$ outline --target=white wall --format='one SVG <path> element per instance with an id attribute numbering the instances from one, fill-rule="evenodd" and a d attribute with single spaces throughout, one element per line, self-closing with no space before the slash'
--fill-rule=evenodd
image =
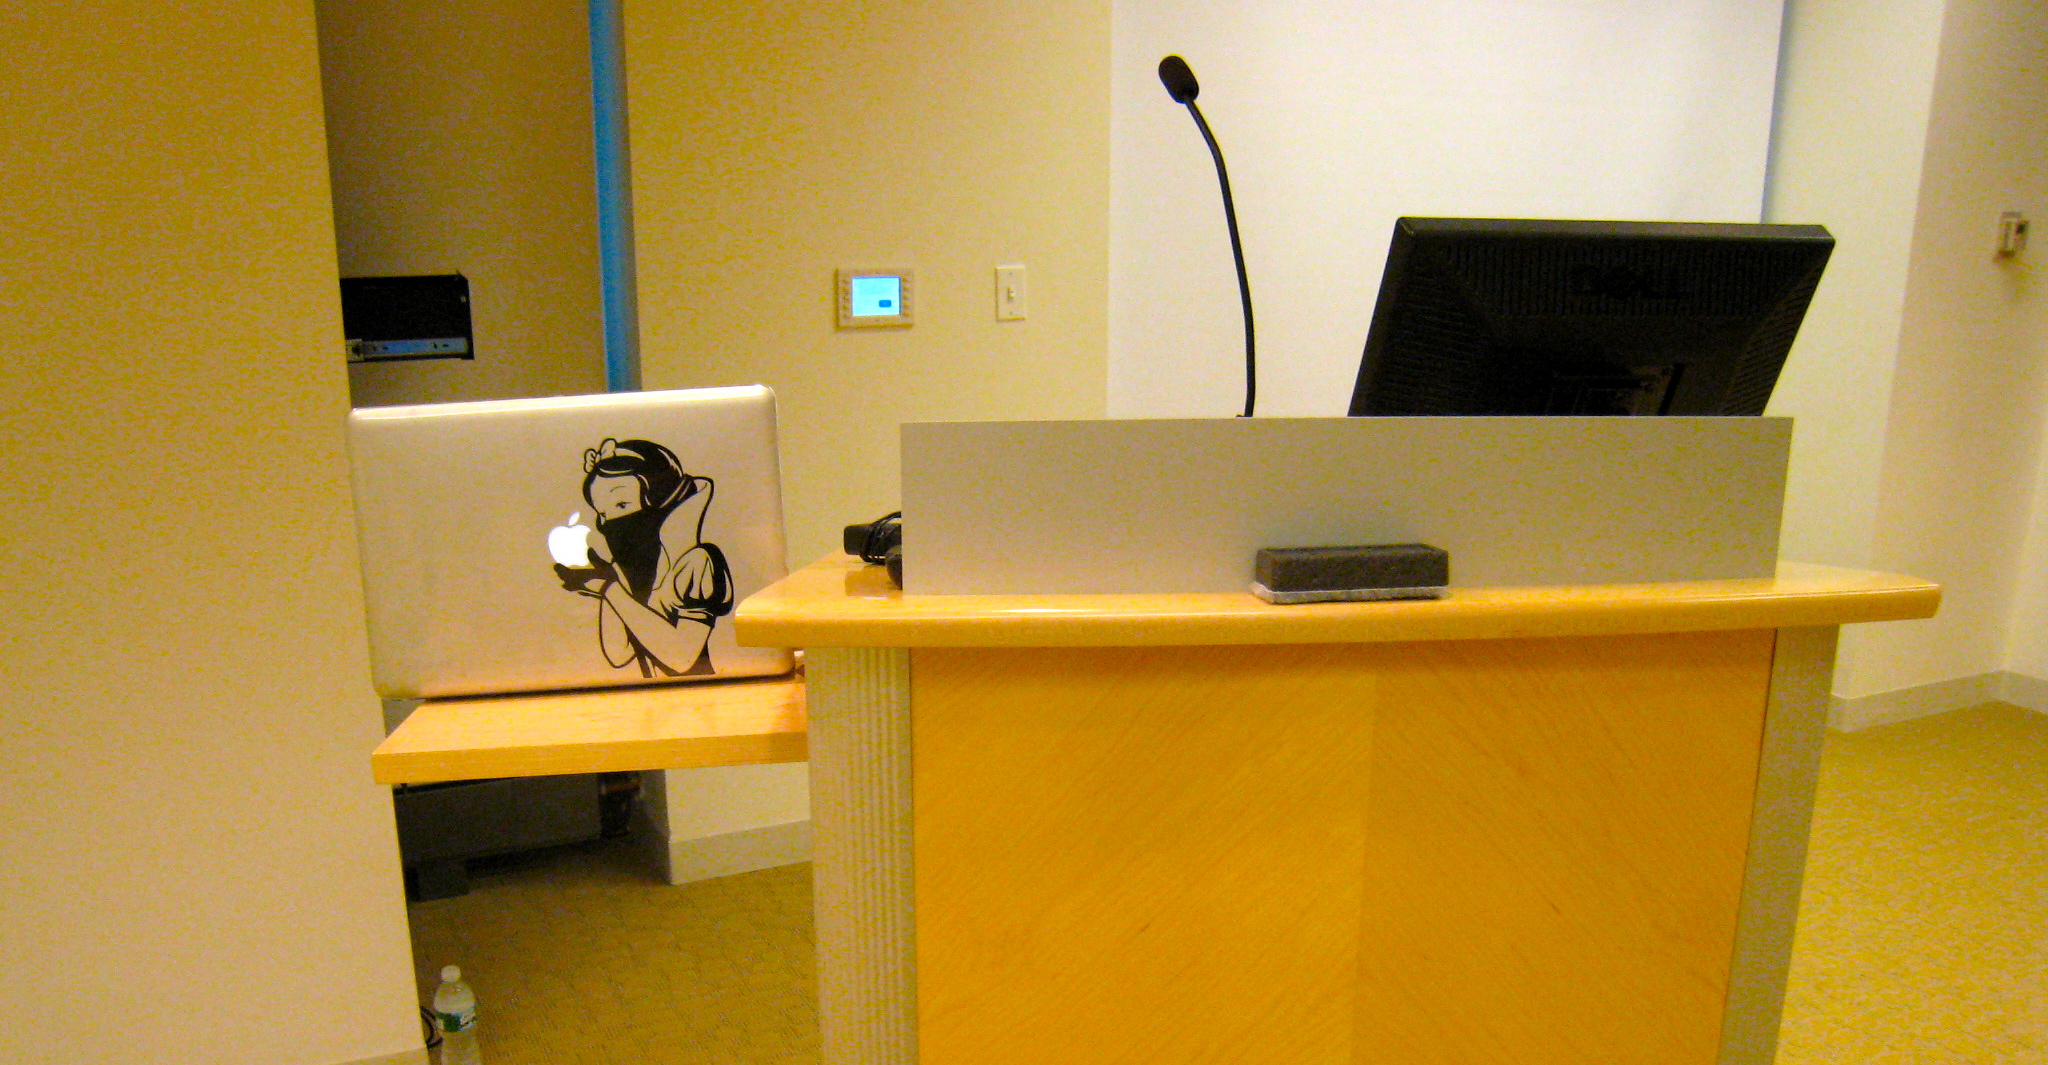
<path id="1" fill-rule="evenodd" d="M 2048 651 L 2041 634 L 2041 498 L 2034 485 L 2048 389 L 2048 302 L 2040 275 L 2048 242 L 2015 261 L 1993 255 L 1998 214 L 2019 209 L 2038 219 L 2048 212 L 2048 122 L 2048 5 L 2017 0 L 1949 0 L 1944 21 L 1884 466 L 1877 544 L 1880 564 L 1938 579 L 1946 588 L 1943 614 L 1923 627 L 1875 626 L 1865 636 L 1878 682 L 1899 687 L 2007 668 L 2037 678 L 2048 677 Z M 2019 562 L 2031 524 L 2033 562 Z"/>
<path id="2" fill-rule="evenodd" d="M 803 821 L 809 819 L 807 765 L 798 763 L 757 766 L 729 766 L 666 771 L 668 782 L 663 812 L 669 832 L 677 839 L 708 838 Z M 763 790 L 758 797 L 749 794 L 757 786 Z"/>
<path id="3" fill-rule="evenodd" d="M 1910 571 L 1943 581 L 1948 599 L 1937 621 L 1852 628 L 1845 636 L 1835 690 L 1851 699 L 1998 672 L 2048 675 L 2048 554 L 2048 519 L 2038 506 L 2045 322 L 2031 263 L 2001 263 L 1990 254 L 1998 211 L 2040 205 L 2048 51 L 2041 5 L 2015 0 L 1794 0 L 1783 9 L 1755 2 L 1648 5 L 1388 2 L 1275 9 L 1242 3 L 1124 0 L 1116 6 L 1113 62 L 1109 408 L 1114 415 L 1231 414 L 1241 400 L 1240 330 L 1228 251 L 1207 154 L 1185 113 L 1158 86 L 1154 65 L 1168 51 L 1187 56 L 1204 84 L 1203 104 L 1230 158 L 1261 322 L 1261 413 L 1337 414 L 1348 396 L 1395 214 L 1755 218 L 1768 129 L 1771 143 L 1764 220 L 1827 224 L 1839 245 L 1769 411 L 1798 419 L 1781 549 L 1788 558 Z"/>
<path id="4" fill-rule="evenodd" d="M 1849 566 L 1871 566 L 1880 473 L 1941 24 L 1942 0 L 1794 0 L 1786 7 L 1785 44 L 1765 220 L 1824 224 L 1838 243 L 1767 413 L 1797 418 L 1781 550 L 1786 557 Z"/>
<path id="5" fill-rule="evenodd" d="M 2048 504 L 2048 448 L 2048 434 L 2044 434 L 2036 453 L 2026 530 L 2019 562 L 2005 650 L 2005 669 L 2028 677 L 2048 679 Z M 2036 341 L 2048 345 L 2048 336 L 2039 336 Z M 2030 702 L 2037 710 L 2047 708 Z"/>
<path id="6" fill-rule="evenodd" d="M 1242 407 L 1242 330 L 1235 279 L 1211 160 L 1185 109 L 1169 100 L 1154 71 L 1165 53 L 1184 55 L 1202 83 L 1201 104 L 1229 163 L 1257 315 L 1261 414 L 1341 415 L 1349 399 L 1394 219 L 1402 214 L 1755 221 L 1760 212 L 1778 44 L 1780 5 L 1774 0 L 1583 0 L 1538 4 L 1517 0 L 1323 0 L 1282 6 L 1243 0 L 1121 0 L 1113 6 L 1109 410 L 1113 416 L 1229 416 Z"/>
<path id="7" fill-rule="evenodd" d="M 0 449 L 0 602 L 0 715 L 9 724 L 0 763 L 0 1062 L 321 1065 L 399 1052 L 421 1045 L 388 789 L 371 784 L 366 757 L 381 735 L 367 672 L 342 430 L 347 405 L 310 0 L 258 0 L 230 5 L 169 0 L 20 0 L 6 9 L 0 181 L 9 202 L 0 235 L 0 356 L 5 358 L 5 447 Z"/>
<path id="8" fill-rule="evenodd" d="M 641 815 L 643 843 L 670 883 L 677 884 L 809 861 L 811 856 L 809 785 L 807 762 L 656 771 L 643 774 Z"/>
<path id="9" fill-rule="evenodd" d="M 2041 557 L 2044 520 L 2034 510 L 2044 384 L 2043 305 L 2031 258 L 2005 262 L 1994 255 L 1997 218 L 2002 209 L 2039 211 L 2048 185 L 2038 162 L 2048 150 L 2039 108 L 2048 95 L 2048 48 L 2041 6 L 2012 0 L 1802 2 L 1788 7 L 1787 52 L 1769 209 L 1772 218 L 1827 223 L 1841 242 L 1771 411 L 1798 417 L 1784 538 L 1788 557 L 1912 572 L 1944 584 L 1944 610 L 1932 621 L 1851 627 L 1845 634 L 1834 690 L 1852 699 L 2012 670 L 2041 677 L 2048 650 L 2036 636 L 2040 561 L 2021 564 L 2023 549 Z"/>

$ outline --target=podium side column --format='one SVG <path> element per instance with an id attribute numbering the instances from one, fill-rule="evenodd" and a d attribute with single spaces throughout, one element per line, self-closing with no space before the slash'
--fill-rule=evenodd
<path id="1" fill-rule="evenodd" d="M 820 1041 L 823 1065 L 912 1065 L 917 1061 L 915 940 L 912 833 L 909 653 L 901 648 L 811 648 L 806 650 L 814 868 L 813 873 Z"/>

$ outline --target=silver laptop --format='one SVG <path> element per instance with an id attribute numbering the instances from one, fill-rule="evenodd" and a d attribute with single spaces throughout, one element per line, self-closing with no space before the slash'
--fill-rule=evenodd
<path id="1" fill-rule="evenodd" d="M 762 386 L 359 409 L 348 424 L 375 688 L 388 699 L 658 683 L 784 673 L 794 664 L 787 649 L 742 648 L 734 642 L 729 614 L 739 601 L 785 574 L 773 392 Z"/>

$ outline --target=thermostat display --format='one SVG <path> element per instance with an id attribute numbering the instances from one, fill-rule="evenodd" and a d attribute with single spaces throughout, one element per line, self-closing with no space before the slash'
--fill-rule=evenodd
<path id="1" fill-rule="evenodd" d="M 856 277 L 851 280 L 852 315 L 859 317 L 882 315 L 893 316 L 902 314 L 902 278 L 890 276 L 875 276 L 871 277 Z"/>
<path id="2" fill-rule="evenodd" d="M 840 269 L 837 278 L 838 324 L 843 327 L 912 325 L 912 272 L 904 269 Z"/>

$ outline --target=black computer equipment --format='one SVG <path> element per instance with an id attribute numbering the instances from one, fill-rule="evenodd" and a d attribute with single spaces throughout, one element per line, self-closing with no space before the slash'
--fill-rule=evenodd
<path id="1" fill-rule="evenodd" d="M 342 316 L 349 362 L 371 362 L 428 359 L 474 359 L 474 346 L 469 286 L 466 277 L 459 274 L 341 278 L 340 283 Z"/>
<path id="2" fill-rule="evenodd" d="M 1401 217 L 1397 222 L 1349 413 L 1363 415 L 1757 415 L 1762 414 L 1835 242 L 1822 226 L 1798 225 Z"/>

